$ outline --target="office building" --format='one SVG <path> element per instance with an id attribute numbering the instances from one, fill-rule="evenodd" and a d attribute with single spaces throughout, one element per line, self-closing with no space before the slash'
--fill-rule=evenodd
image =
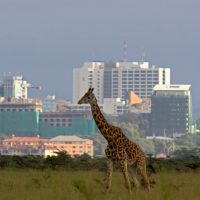
<path id="1" fill-rule="evenodd" d="M 192 108 L 191 93 L 190 88 L 191 90 L 191 85 L 176 85 L 156 85 L 154 88 L 154 92 L 152 97 L 151 120 L 151 134 L 155 136 L 173 137 L 187 133 L 191 133 L 192 125 Z"/>
<path id="2" fill-rule="evenodd" d="M 119 98 L 123 101 L 128 99 L 128 95 L 130 91 L 134 91 L 140 98 L 145 99 L 151 98 L 153 87 L 158 84 L 163 85 L 167 84 L 168 86 L 170 83 L 170 68 L 157 68 L 154 66 L 150 66 L 149 62 L 114 62 L 110 63 L 100 62 L 89 62 L 84 64 L 82 68 L 75 68 L 73 71 L 73 103 L 75 104 L 83 94 L 87 91 L 89 87 L 94 87 L 94 92 L 97 98 L 98 102 L 103 104 L 105 98 L 112 98 L 116 99 Z"/>
<path id="3" fill-rule="evenodd" d="M 73 103 L 76 104 L 82 95 L 91 87 L 95 88 L 94 92 L 98 101 L 102 103 L 103 101 L 103 85 L 104 67 L 104 63 L 102 62 L 89 62 L 84 64 L 82 68 L 74 68 L 73 71 Z"/>

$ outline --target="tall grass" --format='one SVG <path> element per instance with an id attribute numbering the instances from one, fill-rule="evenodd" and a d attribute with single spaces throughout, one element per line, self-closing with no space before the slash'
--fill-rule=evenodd
<path id="1" fill-rule="evenodd" d="M 143 189 L 142 188 L 136 191 L 133 188 L 133 193 L 131 197 L 124 186 L 124 181 L 120 172 L 114 172 L 113 177 L 112 191 L 106 195 L 103 178 L 104 178 L 104 172 L 88 171 L 81 171 L 75 172 L 46 170 L 42 171 L 36 170 L 10 170 L 6 169 L 0 171 L 0 199 L 3 200 L 72 200 L 101 200 L 105 199 L 112 200 L 125 200 L 129 199 L 144 200 L 200 200 L 200 173 L 196 172 L 181 173 L 179 172 L 162 172 L 157 174 L 152 177 L 156 182 L 150 193 Z"/>

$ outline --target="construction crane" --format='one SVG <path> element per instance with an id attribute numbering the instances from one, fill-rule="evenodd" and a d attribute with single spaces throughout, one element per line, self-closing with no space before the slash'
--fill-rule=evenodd
<path id="1" fill-rule="evenodd" d="M 31 89 L 35 89 L 40 90 L 43 88 L 40 86 L 33 85 L 29 83 L 28 84 L 25 80 L 21 85 L 22 89 L 23 89 L 22 94 L 23 92 L 22 96 L 25 98 L 29 97 L 28 96 L 28 89 L 30 88 Z"/>

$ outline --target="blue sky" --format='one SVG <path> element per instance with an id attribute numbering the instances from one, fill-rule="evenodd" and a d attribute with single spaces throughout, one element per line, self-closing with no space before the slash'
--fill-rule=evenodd
<path id="1" fill-rule="evenodd" d="M 123 42 L 126 41 L 127 45 L 127 60 L 140 60 L 144 54 L 147 60 L 157 66 L 162 66 L 171 67 L 173 83 L 192 84 L 192 90 L 194 109 L 194 115 L 200 116 L 199 74 L 200 70 L 199 62 L 200 54 L 200 14 L 199 10 L 200 6 L 200 1 L 196 0 L 122 0 L 117 1 L 111 0 L 86 0 L 82 1 L 72 0 L 0 0 L 0 78 L 6 72 L 21 73 L 31 83 L 42 86 L 42 91 L 34 94 L 45 96 L 49 94 L 54 94 L 59 98 L 71 98 L 72 86 L 72 71 L 73 67 L 80 67 L 85 61 L 98 60 L 106 61 L 119 60 L 123 60 Z"/>

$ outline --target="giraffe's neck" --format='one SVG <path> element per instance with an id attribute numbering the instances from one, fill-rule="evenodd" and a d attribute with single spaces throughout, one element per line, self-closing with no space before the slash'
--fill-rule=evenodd
<path id="1" fill-rule="evenodd" d="M 101 133 L 105 138 L 107 140 L 108 140 L 113 136 L 110 134 L 113 134 L 108 132 L 110 131 L 106 131 L 110 125 L 105 118 L 100 109 L 97 103 L 96 102 L 94 103 L 89 104 L 91 105 L 91 108 L 92 114 L 97 126 Z"/>

